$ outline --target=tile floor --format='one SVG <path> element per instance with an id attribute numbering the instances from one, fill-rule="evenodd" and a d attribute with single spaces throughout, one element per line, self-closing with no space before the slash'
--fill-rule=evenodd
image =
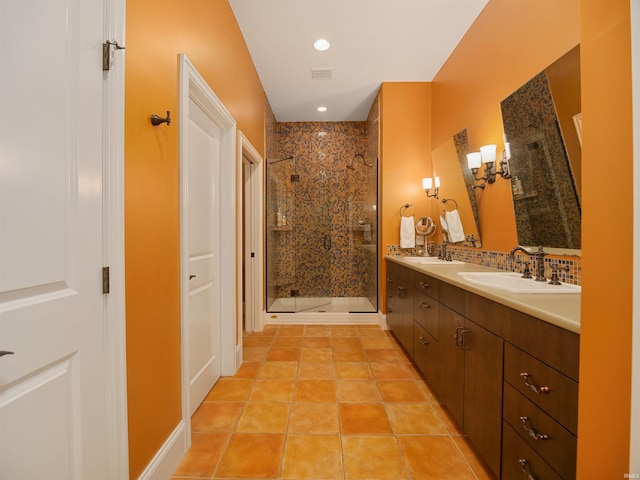
<path id="1" fill-rule="evenodd" d="M 478 460 L 465 438 L 450 420 L 393 336 L 376 326 L 268 325 L 263 332 L 247 334 L 244 339 L 244 363 L 234 377 L 224 377 L 219 380 L 192 418 L 192 446 L 183 458 L 172 479 L 272 479 L 405 479 L 493 479 Z"/>

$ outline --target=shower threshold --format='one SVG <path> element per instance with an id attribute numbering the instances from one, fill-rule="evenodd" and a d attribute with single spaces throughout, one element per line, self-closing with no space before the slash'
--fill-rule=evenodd
<path id="1" fill-rule="evenodd" d="M 289 297 L 277 299 L 270 307 L 266 316 L 266 323 L 351 323 L 355 324 L 370 323 L 378 323 L 378 314 L 376 309 L 366 297 L 341 297 L 327 298 L 327 304 L 318 305 L 318 298 Z"/>

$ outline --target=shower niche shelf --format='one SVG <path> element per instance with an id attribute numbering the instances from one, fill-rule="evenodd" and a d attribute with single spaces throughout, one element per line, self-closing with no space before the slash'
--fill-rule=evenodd
<path id="1" fill-rule="evenodd" d="M 287 225 L 285 226 L 269 226 L 268 229 L 272 231 L 293 231 L 293 226 L 291 225 Z"/>

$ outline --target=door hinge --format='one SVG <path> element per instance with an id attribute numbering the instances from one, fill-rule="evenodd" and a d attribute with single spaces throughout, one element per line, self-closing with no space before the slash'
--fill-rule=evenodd
<path id="1" fill-rule="evenodd" d="M 102 268 L 102 284 L 103 294 L 109 294 L 110 292 L 110 269 L 108 266 Z"/>
<path id="2" fill-rule="evenodd" d="M 116 50 L 122 50 L 126 47 L 119 45 L 117 41 L 107 41 L 103 43 L 103 71 L 110 71 L 111 55 L 111 49 L 112 45 Z"/>

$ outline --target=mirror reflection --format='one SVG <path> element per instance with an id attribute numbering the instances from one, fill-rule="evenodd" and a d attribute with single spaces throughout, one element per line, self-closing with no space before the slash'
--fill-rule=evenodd
<path id="1" fill-rule="evenodd" d="M 581 249 L 580 168 L 581 164 L 580 131 L 580 80 L 579 47 L 576 47 L 501 102 L 504 132 L 510 144 L 511 158 L 510 162 L 512 191 L 519 245 L 540 246 L 567 249 Z"/>
<path id="2" fill-rule="evenodd" d="M 466 160 L 466 154 L 469 150 L 467 133 L 465 128 L 432 152 L 432 161 L 435 174 L 440 177 L 440 186 L 438 196 L 438 219 L 441 227 L 440 232 L 440 240 L 445 240 L 462 245 L 481 247 L 480 233 L 475 196 L 469 187 L 470 181 L 464 178 L 462 165 Z"/>

